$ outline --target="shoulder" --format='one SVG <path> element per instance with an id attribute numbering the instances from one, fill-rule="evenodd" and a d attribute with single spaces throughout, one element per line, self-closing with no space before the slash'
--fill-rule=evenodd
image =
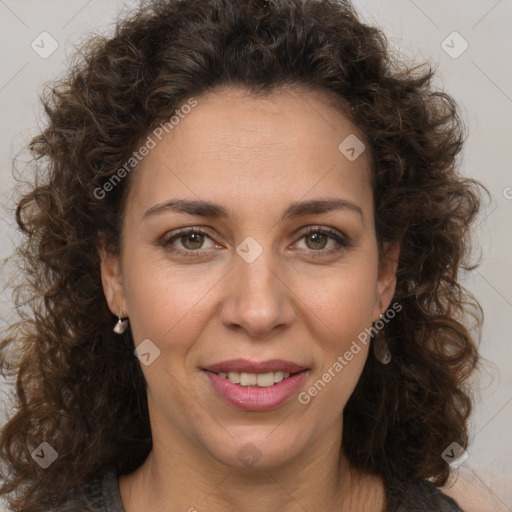
<path id="1" fill-rule="evenodd" d="M 49 512 L 125 512 L 122 506 L 119 490 L 118 475 L 112 470 L 84 485 L 83 491 L 58 504 Z"/>
<path id="2" fill-rule="evenodd" d="M 427 480 L 419 478 L 408 482 L 398 483 L 388 489 L 388 499 L 391 512 L 425 512 L 429 511 L 444 512 L 465 512 L 454 499 L 441 492 L 434 484 Z"/>
<path id="3" fill-rule="evenodd" d="M 512 475 L 500 474 L 496 474 L 485 468 L 462 466 L 454 477 L 445 486 L 441 488 L 444 493 L 454 498 L 465 512 L 509 512 L 512 501 Z"/>

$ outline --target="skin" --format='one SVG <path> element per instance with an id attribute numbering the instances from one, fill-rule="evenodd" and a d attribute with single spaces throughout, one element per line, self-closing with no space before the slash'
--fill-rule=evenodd
<path id="1" fill-rule="evenodd" d="M 337 148 L 350 133 L 365 138 L 320 92 L 284 89 L 262 99 L 232 87 L 224 87 L 197 98 L 198 105 L 146 156 L 132 176 L 124 219 L 120 257 L 102 252 L 102 281 L 111 313 L 128 317 L 136 345 L 149 338 L 160 350 L 160 356 L 149 366 L 141 365 L 146 379 L 154 448 L 143 465 L 132 474 L 120 476 L 120 492 L 126 511 L 209 510 L 282 511 L 384 510 L 384 490 L 381 478 L 355 471 L 340 450 L 343 429 L 342 412 L 362 372 L 368 353 L 367 345 L 305 406 L 294 397 L 272 411 L 248 412 L 230 406 L 217 396 L 201 368 L 224 360 L 241 357 L 257 361 L 277 358 L 293 361 L 311 369 L 300 391 L 307 390 L 389 306 L 394 293 L 398 246 L 385 245 L 380 263 L 374 223 L 368 152 L 350 162 Z M 220 204 L 230 211 L 228 218 L 216 219 L 166 210 L 144 217 L 146 210 L 172 199 L 206 200 Z M 341 197 L 361 210 L 346 208 L 281 220 L 284 211 L 292 202 Z M 235 250 L 250 235 L 264 251 L 249 264 Z M 206 228 L 208 236 L 177 238 L 166 247 L 161 241 L 182 227 Z M 333 229 L 351 242 L 344 247 L 330 237 L 301 233 L 306 226 Z M 251 467 L 238 458 L 238 452 L 249 442 L 257 448 L 260 459 Z M 203 256 L 179 256 L 170 247 L 190 253 L 204 251 Z"/>

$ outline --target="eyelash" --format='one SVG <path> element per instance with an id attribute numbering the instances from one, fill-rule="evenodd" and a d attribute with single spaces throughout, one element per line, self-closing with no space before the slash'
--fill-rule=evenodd
<path id="1" fill-rule="evenodd" d="M 338 252 L 351 246 L 351 244 L 348 238 L 329 228 L 322 228 L 315 226 L 304 229 L 300 234 L 299 240 L 310 234 L 317 233 L 326 235 L 337 242 L 339 246 L 326 250 L 321 249 L 317 250 L 309 250 L 313 257 L 324 257 Z M 169 237 L 164 237 L 160 243 L 164 248 L 176 254 L 188 257 L 200 257 L 205 255 L 210 250 L 183 250 L 175 248 L 171 244 L 175 241 L 189 234 L 200 234 L 212 239 L 209 233 L 203 229 L 199 228 L 183 228 L 173 235 Z"/>

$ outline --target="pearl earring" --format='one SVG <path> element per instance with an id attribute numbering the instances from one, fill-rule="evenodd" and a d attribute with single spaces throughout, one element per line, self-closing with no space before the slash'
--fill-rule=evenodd
<path id="1" fill-rule="evenodd" d="M 121 317 L 121 312 L 120 312 L 117 323 L 116 324 L 113 329 L 113 331 L 117 334 L 123 334 L 126 330 L 128 326 L 128 319 L 122 320 Z"/>

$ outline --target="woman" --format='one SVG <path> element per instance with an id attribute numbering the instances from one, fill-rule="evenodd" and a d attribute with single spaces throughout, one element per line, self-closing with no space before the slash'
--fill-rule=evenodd
<path id="1" fill-rule="evenodd" d="M 133 17 L 120 22 L 113 37 L 91 39 L 65 80 L 51 86 L 44 101 L 49 125 L 31 144 L 38 179 L 17 205 L 17 222 L 26 239 L 19 251 L 27 276 L 19 298 L 28 302 L 20 323 L 12 327 L 1 346 L 16 345 L 20 362 L 9 371 L 17 377 L 17 409 L 3 429 L 0 445 L 5 467 L 3 491 L 13 511 L 93 510 L 122 512 L 178 510 L 455 511 L 461 508 L 439 490 L 465 452 L 472 401 L 467 380 L 479 363 L 468 317 L 480 321 L 479 305 L 456 280 L 468 249 L 469 228 L 479 209 L 478 183 L 460 176 L 454 163 L 464 137 L 454 99 L 431 86 L 432 70 L 396 65 L 379 30 L 361 23 L 349 3 L 330 0 L 164 0 L 149 2 Z"/>

